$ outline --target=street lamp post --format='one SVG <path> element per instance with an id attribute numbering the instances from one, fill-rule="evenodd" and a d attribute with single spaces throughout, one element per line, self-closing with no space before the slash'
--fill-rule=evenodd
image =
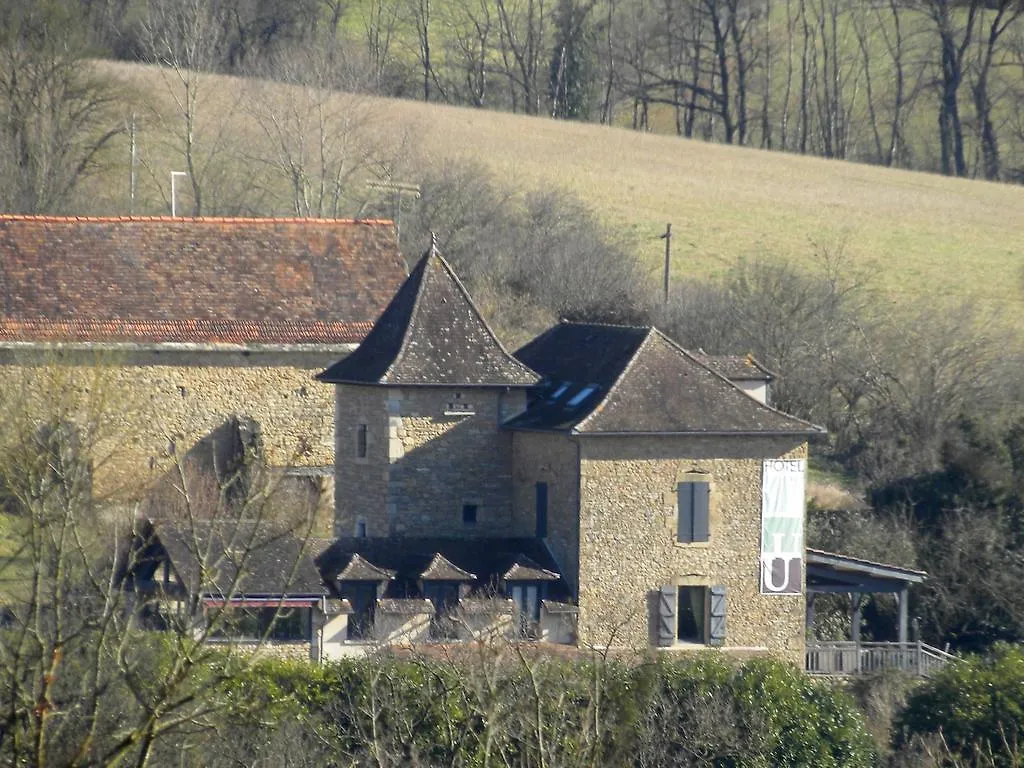
<path id="1" fill-rule="evenodd" d="M 187 172 L 177 171 L 170 171 L 171 191 L 171 214 L 172 218 L 176 217 L 176 177 L 183 177 L 187 176 Z"/>

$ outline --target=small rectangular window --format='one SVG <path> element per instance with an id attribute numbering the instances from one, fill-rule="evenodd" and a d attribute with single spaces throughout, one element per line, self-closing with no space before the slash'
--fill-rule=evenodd
<path id="1" fill-rule="evenodd" d="M 339 591 L 341 596 L 349 601 L 353 611 L 348 620 L 347 637 L 351 640 L 359 640 L 368 639 L 372 637 L 378 591 L 378 585 L 373 582 L 339 582 Z"/>
<path id="2" fill-rule="evenodd" d="M 366 458 L 367 456 L 368 441 L 367 426 L 366 424 L 358 424 L 356 432 L 356 458 Z"/>
<path id="3" fill-rule="evenodd" d="M 707 606 L 707 588 L 700 586 L 679 586 L 678 591 L 677 632 L 677 639 L 684 642 L 702 643 L 706 642 Z"/>
<path id="4" fill-rule="evenodd" d="M 459 606 L 459 585 L 454 582 L 428 582 L 423 586 L 424 595 L 433 605 L 435 612 L 432 616 L 428 635 L 431 640 L 446 640 L 457 639 L 458 635 L 457 611 Z"/>
<path id="5" fill-rule="evenodd" d="M 568 407 L 577 407 L 588 397 L 596 391 L 597 387 L 594 385 L 587 385 L 572 397 L 568 402 Z"/>
<path id="6" fill-rule="evenodd" d="M 677 492 L 677 541 L 681 543 L 705 542 L 710 540 L 709 517 L 710 484 L 706 482 L 683 482 L 678 485 Z"/>
<path id="7" fill-rule="evenodd" d="M 365 520 L 359 520 L 356 524 L 356 530 L 355 534 L 357 538 L 365 538 L 367 535 L 367 524 Z"/>
<path id="8" fill-rule="evenodd" d="M 510 585 L 507 592 L 508 596 L 514 601 L 516 608 L 516 621 L 514 628 L 517 637 L 525 639 L 535 639 L 539 636 L 540 604 L 543 594 L 543 585 L 527 583 Z"/>
<path id="9" fill-rule="evenodd" d="M 473 503 L 468 503 L 462 505 L 462 515 L 463 523 L 467 525 L 474 525 L 477 523 L 478 511 L 478 505 Z"/>

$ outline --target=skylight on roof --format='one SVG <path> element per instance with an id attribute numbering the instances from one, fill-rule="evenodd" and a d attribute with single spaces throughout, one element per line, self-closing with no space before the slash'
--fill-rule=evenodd
<path id="1" fill-rule="evenodd" d="M 550 397 L 551 400 L 556 400 L 563 395 L 570 385 L 569 383 L 562 383 L 552 394 Z"/>
<path id="2" fill-rule="evenodd" d="M 568 402 L 568 406 L 573 407 L 577 407 L 587 398 L 597 390 L 596 385 L 588 385 L 574 395 Z"/>

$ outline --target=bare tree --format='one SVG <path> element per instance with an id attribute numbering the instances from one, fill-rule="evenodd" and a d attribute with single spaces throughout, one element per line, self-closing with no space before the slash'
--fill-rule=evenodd
<path id="1" fill-rule="evenodd" d="M 512 93 L 512 103 L 514 112 L 520 103 L 527 114 L 540 114 L 543 94 L 542 80 L 544 56 L 547 52 L 549 12 L 544 0 L 496 0 L 499 34 L 500 53 L 504 64 L 502 73 L 508 82 Z"/>
<path id="2" fill-rule="evenodd" d="M 343 84 L 355 90 L 353 81 L 343 82 L 338 72 L 344 68 L 333 46 L 312 46 L 305 50 L 271 58 L 265 64 L 265 74 L 273 74 L 278 82 L 254 79 L 247 86 L 245 111 L 255 119 L 265 141 L 251 156 L 251 162 L 268 167 L 271 180 L 285 181 L 288 191 L 286 208 L 295 216 L 338 217 L 348 210 L 356 210 L 366 194 L 355 186 L 355 178 L 366 175 L 367 167 L 384 151 L 373 138 L 372 113 L 367 99 L 356 94 L 334 89 Z M 272 184 L 269 192 L 272 200 L 275 194 Z"/>
<path id="3" fill-rule="evenodd" d="M 56 5 L 41 5 L 25 0 L 16 0 L 0 14 L 0 207 L 9 212 L 46 213 L 70 209 L 74 191 L 83 180 L 101 169 L 103 152 L 123 129 L 118 118 L 114 91 L 96 72 L 86 58 L 85 35 L 70 10 Z"/>
<path id="4" fill-rule="evenodd" d="M 921 10 L 933 24 L 938 37 L 939 51 L 939 75 L 937 79 L 939 90 L 938 124 L 941 159 L 941 172 L 947 175 L 967 176 L 967 169 L 962 122 L 960 114 L 959 90 L 964 78 L 965 56 L 973 37 L 974 26 L 978 19 L 981 3 L 976 0 L 972 0 L 962 5 L 951 0 L 925 0 L 921 5 Z"/>
<path id="5" fill-rule="evenodd" d="M 493 46 L 493 38 L 495 27 L 494 10 L 488 0 L 461 0 L 448 6 L 448 15 L 445 19 L 445 27 L 451 31 L 453 37 L 449 55 L 455 61 L 460 72 L 461 88 L 457 84 L 453 90 L 460 95 L 460 99 L 476 107 L 488 105 L 491 99 L 491 85 Z"/>
<path id="6" fill-rule="evenodd" d="M 223 704 L 221 683 L 252 662 L 231 643 L 213 643 L 211 639 L 231 621 L 230 599 L 240 591 L 254 553 L 277 538 L 265 525 L 270 519 L 263 486 L 239 498 L 221 491 L 203 499 L 194 495 L 181 464 L 170 459 L 185 513 L 186 530 L 199 531 L 203 525 L 219 524 L 224 534 L 220 548 L 208 548 L 192 537 L 192 551 L 200 578 L 218 578 L 223 607 L 206 608 L 197 589 L 186 595 L 160 593 L 126 581 L 124 576 L 149 562 L 148 548 L 132 546 L 132 541 L 149 542 L 150 528 L 133 518 L 133 506 L 101 494 L 95 481 L 117 440 L 110 435 L 132 400 L 121 395 L 113 366 L 99 366 L 84 371 L 57 366 L 26 370 L 24 386 L 8 386 L 0 403 L 6 426 L 0 451 L 0 481 L 5 513 L 20 534 L 21 548 L 0 562 L 0 572 L 6 585 L 4 630 L 0 635 L 0 655 L 4 670 L 0 680 L 0 760 L 13 765 L 146 765 L 154 761 L 161 744 L 192 728 L 210 728 Z M 163 632 L 144 631 L 140 622 L 160 606 Z"/>
<path id="7" fill-rule="evenodd" d="M 172 151 L 179 155 L 184 164 L 192 194 L 192 215 L 198 216 L 211 212 L 217 207 L 209 198 L 214 197 L 217 184 L 223 180 L 231 137 L 228 129 L 235 104 L 229 95 L 229 109 L 219 109 L 218 122 L 214 124 L 204 118 L 208 100 L 218 95 L 208 85 L 207 74 L 215 67 L 219 48 L 223 38 L 223 26 L 212 5 L 201 0 L 148 0 L 147 14 L 143 27 L 143 38 L 150 60 L 159 65 L 161 78 L 173 104 L 173 114 L 166 118 L 158 109 L 154 116 L 162 127 Z M 157 169 L 150 166 L 149 170 L 161 187 L 166 169 Z"/>
<path id="8" fill-rule="evenodd" d="M 971 88 L 976 114 L 984 175 L 986 179 L 997 180 L 1001 175 L 1001 163 L 997 132 L 993 115 L 993 102 L 990 84 L 990 78 L 999 48 L 999 42 L 1003 35 L 1024 11 L 1022 3 L 1000 0 L 995 5 L 987 25 L 982 27 L 983 35 L 978 47 L 977 61 L 974 67 Z M 986 21 L 986 11 L 982 9 L 979 25 Z"/>

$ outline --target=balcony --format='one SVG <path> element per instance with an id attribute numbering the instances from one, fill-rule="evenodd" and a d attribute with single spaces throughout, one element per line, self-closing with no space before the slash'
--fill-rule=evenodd
<path id="1" fill-rule="evenodd" d="M 839 642 L 819 642 L 807 645 L 805 656 L 805 669 L 808 674 L 815 675 L 845 677 L 870 674 L 887 670 L 898 670 L 912 675 L 926 677 L 957 659 L 955 656 L 919 641 L 906 643 L 892 642 L 865 642 L 843 641 Z"/>

